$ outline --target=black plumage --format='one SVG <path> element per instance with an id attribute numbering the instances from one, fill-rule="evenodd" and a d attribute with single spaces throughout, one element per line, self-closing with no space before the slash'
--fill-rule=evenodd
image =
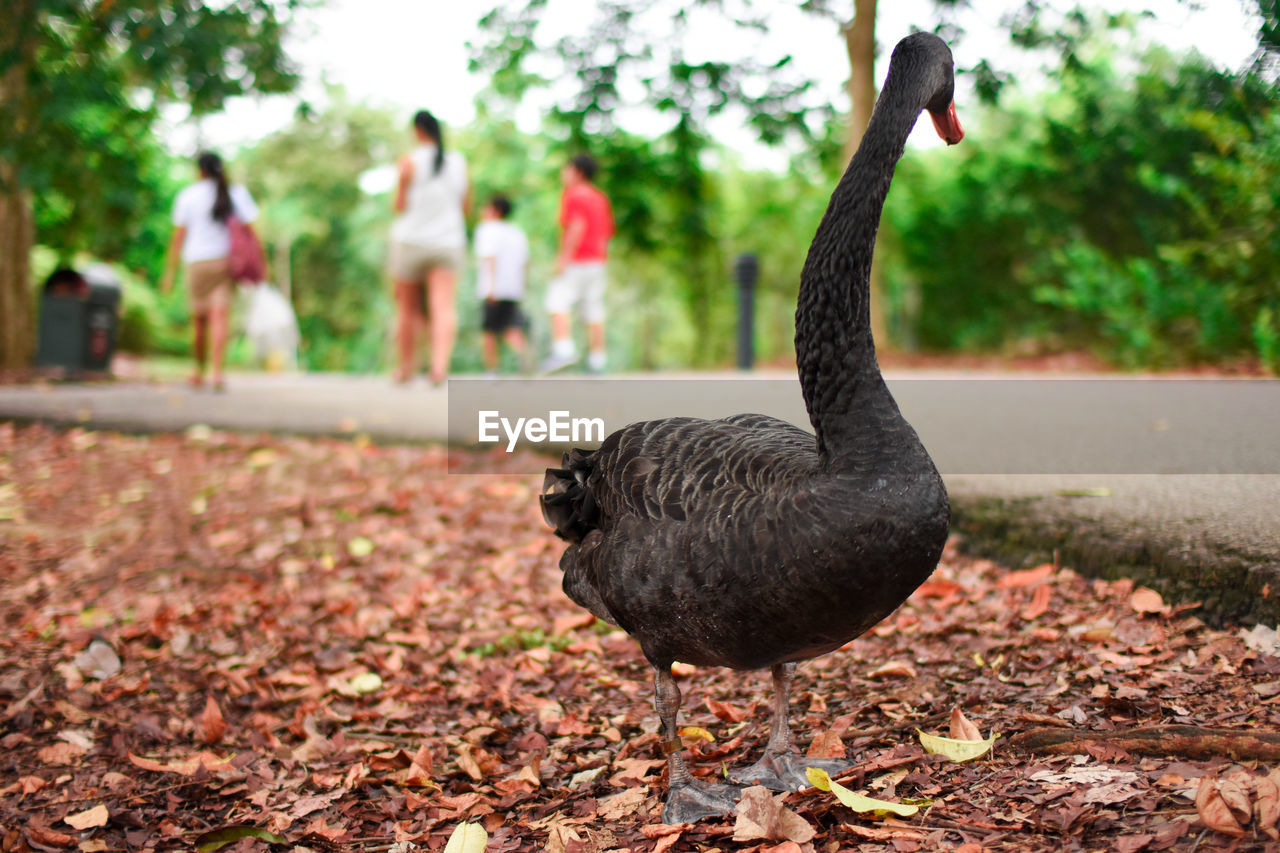
<path id="1" fill-rule="evenodd" d="M 545 520 L 569 543 L 561 560 L 565 591 L 573 600 L 636 638 L 655 671 L 656 702 L 670 756 L 670 787 L 664 821 L 681 822 L 732 809 L 735 788 L 693 781 L 678 752 L 675 720 L 681 696 L 669 673 L 672 661 L 745 669 L 772 668 L 776 687 L 774 721 L 764 759 L 737 778 L 785 789 L 803 784 L 803 762 L 790 753 L 786 707 L 795 663 L 829 652 L 861 634 L 894 610 L 935 568 L 948 532 L 949 506 L 942 480 L 915 432 L 901 415 L 876 365 L 868 312 L 868 276 L 880 213 L 908 134 L 922 109 L 929 110 L 941 136 L 955 143 L 962 133 L 954 116 L 952 59 L 944 41 L 925 33 L 901 40 L 863 142 L 832 196 L 804 264 L 796 316 L 797 368 L 815 436 L 775 418 L 750 413 L 717 420 L 671 418 L 632 424 L 614 433 L 594 452 L 572 451 L 546 478 L 542 503 Z"/>

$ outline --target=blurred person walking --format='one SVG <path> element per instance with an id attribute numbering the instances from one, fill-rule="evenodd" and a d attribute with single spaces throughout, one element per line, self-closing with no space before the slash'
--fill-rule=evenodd
<path id="1" fill-rule="evenodd" d="M 606 366 L 604 326 L 607 245 L 614 232 L 614 223 L 609 199 L 593 182 L 598 168 L 595 160 L 588 154 L 577 154 L 563 167 L 561 175 L 563 187 L 560 210 L 561 243 L 555 266 L 556 277 L 549 285 L 545 303 L 550 316 L 553 341 L 551 354 L 541 367 L 546 373 L 559 370 L 578 362 L 578 356 L 572 333 L 570 312 L 578 304 L 588 332 L 587 369 L 593 372 L 602 372 Z"/>
<path id="2" fill-rule="evenodd" d="M 503 340 L 519 358 L 522 370 L 526 370 L 526 340 L 520 303 L 525 294 L 527 268 L 530 255 L 527 236 L 519 225 L 509 220 L 512 204 L 508 197 L 498 192 L 491 197 L 481 212 L 481 221 L 474 233 L 474 246 L 477 263 L 477 294 L 482 304 L 482 347 L 485 370 L 495 376 L 499 366 L 499 337 Z"/>
<path id="3" fill-rule="evenodd" d="M 197 369 L 189 381 L 193 388 L 204 387 L 206 363 L 211 363 L 211 380 L 214 390 L 224 390 L 223 366 L 228 335 L 230 303 L 235 283 L 230 269 L 231 237 L 229 222 L 233 216 L 248 229 L 258 216 L 258 208 L 245 186 L 228 184 L 222 159 L 215 152 L 203 152 L 196 160 L 200 180 L 181 191 L 175 199 L 172 219 L 174 228 L 161 285 L 162 293 L 172 288 L 179 255 L 185 265 L 185 276 L 193 329 L 193 350 Z"/>
<path id="4" fill-rule="evenodd" d="M 417 147 L 401 159 L 393 207 L 397 216 L 390 233 L 391 240 L 389 265 L 398 309 L 396 382 L 409 383 L 415 372 L 417 332 L 426 325 L 430 344 L 430 381 L 437 386 L 445 380 L 452 355 L 457 326 L 455 303 L 456 285 L 463 264 L 466 245 L 465 212 L 470 203 L 466 161 L 460 153 L 445 150 L 443 132 L 437 119 L 424 109 L 412 118 Z"/>

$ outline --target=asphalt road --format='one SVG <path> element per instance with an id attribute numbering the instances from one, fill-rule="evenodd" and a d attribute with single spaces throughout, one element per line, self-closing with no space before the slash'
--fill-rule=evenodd
<path id="1" fill-rule="evenodd" d="M 1155 586 L 1173 600 L 1203 600 L 1209 619 L 1280 622 L 1280 380 L 1078 377 L 1045 379 L 1041 374 L 889 373 L 886 377 L 902 409 L 938 463 L 954 499 L 955 525 L 976 547 L 1017 563 L 1057 558 L 1091 574 L 1127 575 Z M 362 433 L 379 440 L 476 443 L 485 411 L 495 445 L 506 447 L 510 433 L 528 446 L 531 420 L 568 427 L 577 419 L 585 431 L 598 418 L 605 432 L 635 420 L 679 414 L 712 417 L 746 411 L 769 413 L 808 427 L 794 374 L 726 374 L 555 380 L 451 380 L 447 388 L 394 386 L 387 378 L 319 374 L 235 375 L 224 394 L 142 382 L 0 386 L 0 419 L 38 420 L 130 431 L 179 430 L 196 423 L 227 429 L 337 435 Z M 562 441 L 542 441 L 547 449 L 576 442 L 567 433 Z"/>

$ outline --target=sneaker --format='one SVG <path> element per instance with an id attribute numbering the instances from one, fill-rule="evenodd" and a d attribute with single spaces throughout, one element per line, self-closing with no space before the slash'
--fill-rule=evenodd
<path id="1" fill-rule="evenodd" d="M 567 355 L 560 355 L 552 354 L 540 364 L 540 372 L 545 374 L 560 371 L 577 363 L 578 359 L 577 354 Z"/>
<path id="2" fill-rule="evenodd" d="M 589 372 L 596 373 L 603 373 L 606 368 L 606 353 L 602 351 L 593 351 L 588 354 L 587 361 L 587 368 Z"/>

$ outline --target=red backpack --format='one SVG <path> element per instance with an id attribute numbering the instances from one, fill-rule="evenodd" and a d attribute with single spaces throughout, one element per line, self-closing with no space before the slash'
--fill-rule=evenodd
<path id="1" fill-rule="evenodd" d="M 266 265 L 265 256 L 260 242 L 254 230 L 233 215 L 227 223 L 230 234 L 230 242 L 229 267 L 232 278 L 238 282 L 257 283 L 266 279 Z"/>

